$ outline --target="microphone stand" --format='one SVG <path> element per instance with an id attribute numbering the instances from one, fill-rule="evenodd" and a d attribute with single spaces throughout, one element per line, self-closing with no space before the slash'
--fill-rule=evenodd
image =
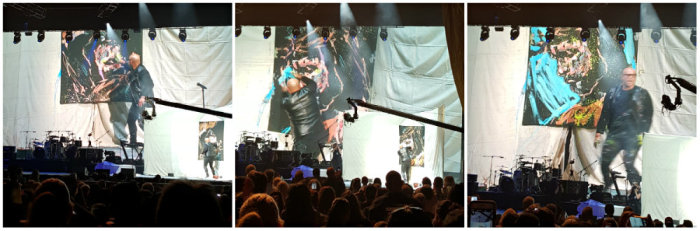
<path id="1" fill-rule="evenodd" d="M 585 174 L 587 173 L 584 173 L 585 170 L 590 167 L 598 161 L 599 160 L 595 160 L 595 161 L 591 163 L 585 167 L 580 171 L 579 172 L 579 181 L 581 181 L 581 177 L 582 175 L 581 176 L 582 173 Z"/>
<path id="2" fill-rule="evenodd" d="M 201 88 L 202 92 L 202 104 L 203 104 L 202 108 L 205 108 L 205 93 L 204 95 L 205 91 L 204 93 L 205 89 L 205 86 L 201 85 L 203 84 L 198 83 L 198 86 Z"/>
<path id="3" fill-rule="evenodd" d="M 489 173 L 489 181 L 491 181 L 493 175 L 494 178 L 496 176 L 494 175 L 493 174 L 493 159 L 494 157 L 505 158 L 502 156 L 495 155 L 491 155 L 489 156 L 481 156 L 484 157 L 490 157 L 491 159 L 491 161 Z M 494 184 L 494 182 L 489 182 L 489 184 Z M 488 185 L 486 186 L 490 188 L 490 185 Z M 495 179 L 494 180 L 495 182 Z"/>

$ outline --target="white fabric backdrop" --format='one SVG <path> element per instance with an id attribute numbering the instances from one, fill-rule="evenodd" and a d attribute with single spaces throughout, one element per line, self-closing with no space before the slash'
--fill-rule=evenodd
<path id="1" fill-rule="evenodd" d="M 494 171 L 502 165 L 506 168 L 513 168 L 518 154 L 533 157 L 544 156 L 553 157 L 555 166 L 563 166 L 564 149 L 567 132 L 565 128 L 536 126 L 522 126 L 523 88 L 527 66 L 529 28 L 521 28 L 521 34 L 515 41 L 511 41 L 507 32 L 494 32 L 493 27 L 489 40 L 479 41 L 481 27 L 469 26 L 467 43 L 468 77 L 468 111 L 467 174 L 478 174 L 479 183 L 485 184 L 489 175 L 490 159 L 482 156 L 487 155 L 502 155 L 503 159 L 494 159 Z M 650 133 L 663 134 L 675 134 L 695 136 L 696 112 L 695 95 L 684 93 L 682 108 L 662 117 L 660 100 L 663 89 L 666 88 L 666 94 L 676 94 L 662 83 L 663 73 L 684 78 L 695 84 L 695 48 L 689 41 L 689 29 L 665 29 L 661 43 L 655 45 L 649 38 L 649 30 L 642 30 L 638 44 L 638 72 L 637 85 L 646 88 L 652 96 L 655 112 Z M 599 159 L 603 145 L 593 147 L 594 129 L 575 128 L 573 132 L 570 159 L 576 160 L 573 169 L 576 174 L 587 165 Z M 601 184 L 600 163 L 595 163 L 581 176 L 574 176 L 574 180 L 585 180 L 593 184 Z M 610 164 L 613 168 L 623 162 L 620 155 Z M 634 166 L 641 172 L 641 151 Z M 620 179 L 619 184 L 624 188 L 624 183 Z M 617 169 L 624 172 L 624 166 Z"/>
<path id="2" fill-rule="evenodd" d="M 109 133 L 100 140 L 100 146 L 114 146 L 116 141 L 113 122 L 124 124 L 129 103 L 71 104 L 59 104 L 58 98 L 60 89 L 60 32 L 46 32 L 43 43 L 37 43 L 35 37 L 29 38 L 25 37 L 20 44 L 12 44 L 13 33 L 3 33 L 3 145 L 13 145 L 24 146 L 24 135 L 19 131 L 30 130 L 38 131 L 34 137 L 43 138 L 46 130 L 71 130 L 85 140 L 90 132 L 98 136 Z M 147 29 L 143 33 L 143 63 L 149 71 L 155 83 L 154 92 L 155 96 L 167 100 L 201 107 L 201 90 L 195 84 L 200 82 L 208 87 L 205 98 L 209 108 L 216 108 L 232 104 L 231 95 L 232 55 L 231 51 L 232 31 L 229 27 L 207 27 L 187 30 L 188 41 L 182 44 L 177 37 L 178 29 L 160 28 L 155 41 L 151 41 L 147 35 Z M 159 114 L 173 109 L 161 106 L 158 110 Z M 155 155 L 162 150 L 152 149 L 145 156 L 151 152 Z M 143 140 L 143 132 L 139 129 L 139 141 Z M 111 116 L 110 110 L 120 113 Z M 195 127 L 199 118 L 194 118 Z"/>
<path id="3" fill-rule="evenodd" d="M 374 67 L 373 86 L 369 102 L 403 112 L 415 114 L 428 111 L 437 111 L 434 109 L 444 106 L 444 118 L 438 119 L 443 122 L 461 127 L 463 123 L 463 109 L 460 103 L 452 74 L 445 36 L 444 27 L 404 27 L 400 28 L 387 28 L 388 35 L 387 41 L 383 41 L 378 37 L 376 52 L 377 60 Z M 445 129 L 437 129 L 445 139 L 436 149 L 436 155 L 444 154 L 444 165 L 438 161 L 432 168 L 436 176 L 442 176 L 442 172 L 460 172 L 463 137 L 461 133 Z M 432 118 L 439 118 L 435 114 Z"/>
<path id="4" fill-rule="evenodd" d="M 655 135 L 645 135 L 643 152 L 646 153 L 643 163 L 644 174 L 642 189 L 642 214 L 650 214 L 653 218 L 669 216 L 676 220 L 688 219 L 692 221 L 700 220 L 700 214 L 696 207 L 700 201 L 697 195 L 698 184 L 697 177 L 697 164 L 700 160 L 697 154 L 699 150 L 698 139 L 694 137 Z"/>

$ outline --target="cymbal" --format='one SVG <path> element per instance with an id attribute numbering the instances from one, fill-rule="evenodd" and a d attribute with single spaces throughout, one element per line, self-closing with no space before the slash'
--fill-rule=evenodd
<path id="1" fill-rule="evenodd" d="M 525 164 L 532 164 L 532 162 L 527 161 L 523 161 L 521 162 L 519 163 L 524 165 Z"/>

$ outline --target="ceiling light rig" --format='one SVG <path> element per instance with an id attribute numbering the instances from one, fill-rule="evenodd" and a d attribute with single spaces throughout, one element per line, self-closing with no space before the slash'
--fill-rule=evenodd
<path id="1" fill-rule="evenodd" d="M 624 44 L 625 40 L 626 40 L 626 36 L 625 29 L 622 27 L 621 26 L 618 30 L 616 37 L 620 45 Z"/>
<path id="2" fill-rule="evenodd" d="M 489 37 L 489 31 L 490 31 L 489 27 L 484 25 L 484 26 L 481 27 L 482 30 L 480 36 L 480 41 L 484 41 L 488 39 Z"/>
<path id="3" fill-rule="evenodd" d="M 545 35 L 545 38 L 547 43 L 551 42 L 554 38 L 555 36 L 554 32 L 554 28 L 552 27 L 547 27 Z"/>
<path id="4" fill-rule="evenodd" d="M 588 28 L 583 28 L 582 26 L 580 34 L 581 39 L 583 42 L 587 42 L 588 38 L 590 38 L 590 32 Z"/>
<path id="5" fill-rule="evenodd" d="M 513 25 L 512 27 L 511 25 L 510 37 L 511 35 L 510 39 L 513 40 L 517 39 L 517 37 L 518 37 L 520 33 L 519 30 L 519 26 L 515 25 Z"/>
<path id="6" fill-rule="evenodd" d="M 270 26 L 265 26 L 263 32 L 264 39 L 268 39 L 271 35 L 271 30 Z"/>

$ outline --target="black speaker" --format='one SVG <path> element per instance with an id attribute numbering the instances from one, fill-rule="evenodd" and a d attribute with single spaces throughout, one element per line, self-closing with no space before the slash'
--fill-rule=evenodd
<path id="1" fill-rule="evenodd" d="M 560 196 L 562 196 L 566 199 L 575 200 L 585 200 L 588 190 L 588 182 L 578 181 L 571 181 L 562 180 L 560 183 Z"/>
<path id="2" fill-rule="evenodd" d="M 134 179 L 135 177 L 135 169 L 132 168 L 128 169 L 130 168 L 123 169 L 125 168 L 121 169 L 121 174 L 125 176 L 125 179 L 130 180 Z"/>
<path id="3" fill-rule="evenodd" d="M 3 146 L 3 159 L 6 160 L 15 160 L 15 153 L 16 147 L 14 146 Z"/>
<path id="4" fill-rule="evenodd" d="M 79 148 L 78 151 L 78 159 L 85 161 L 90 161 L 95 162 L 97 163 L 102 162 L 104 155 L 104 151 L 103 149 L 95 148 Z"/>
<path id="5" fill-rule="evenodd" d="M 274 150 L 273 152 L 274 166 L 288 166 L 294 162 L 295 158 L 299 158 L 296 156 L 300 155 L 298 151 L 288 151 Z"/>

